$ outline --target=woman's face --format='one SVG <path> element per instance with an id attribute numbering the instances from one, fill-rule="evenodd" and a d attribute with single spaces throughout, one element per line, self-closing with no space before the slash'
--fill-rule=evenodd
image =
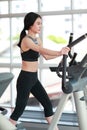
<path id="1" fill-rule="evenodd" d="M 38 34 L 40 34 L 41 29 L 42 25 L 42 19 L 38 17 L 35 21 L 33 25 L 32 25 L 30 29 L 33 33 Z"/>

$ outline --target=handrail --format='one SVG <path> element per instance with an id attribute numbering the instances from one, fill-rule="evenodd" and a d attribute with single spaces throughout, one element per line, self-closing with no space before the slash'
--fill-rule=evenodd
<path id="1" fill-rule="evenodd" d="M 74 46 L 78 43 L 85 39 L 86 37 L 87 39 L 87 33 L 85 33 L 85 34 L 81 36 L 69 44 L 68 47 L 70 47 L 70 48 Z"/>

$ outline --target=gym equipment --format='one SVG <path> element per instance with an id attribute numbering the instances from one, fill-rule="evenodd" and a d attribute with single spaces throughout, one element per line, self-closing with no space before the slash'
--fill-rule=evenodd
<path id="1" fill-rule="evenodd" d="M 62 78 L 62 89 L 64 93 L 61 98 L 59 102 L 56 110 L 51 124 L 48 129 L 49 130 L 55 130 L 56 125 L 57 125 L 63 111 L 63 109 L 67 100 L 68 100 L 71 95 L 71 93 L 73 93 L 75 101 L 75 103 L 78 119 L 79 126 L 80 130 L 87 130 L 87 113 L 86 102 L 84 99 L 83 101 L 81 100 L 84 96 L 84 90 L 87 84 L 87 53 L 84 57 L 81 62 L 77 63 L 75 60 L 77 54 L 75 52 L 74 55 L 71 55 L 70 51 L 69 54 L 68 54 L 71 59 L 71 63 L 70 61 L 68 68 L 67 65 L 67 57 L 69 56 L 65 55 L 64 55 L 62 60 L 58 66 L 59 67 L 50 67 L 51 71 L 55 71 L 60 78 Z M 72 43 L 73 35 L 71 32 L 70 37 L 70 38 L 68 47 L 72 48 L 75 45 L 87 37 L 87 33 L 83 35 L 74 41 Z M 60 73 L 61 71 L 62 73 L 62 74 Z M 68 81 L 65 80 L 67 79 Z"/>
<path id="2" fill-rule="evenodd" d="M 11 123 L 10 123 L 8 119 L 7 120 L 5 116 L 4 116 L 7 112 L 7 110 L 1 107 L 0 108 L 0 112 L 1 110 L 0 117 L 0 130 L 16 130 L 17 128 Z M 0 98 L 4 92 L 9 84 L 13 78 L 14 77 L 12 73 L 0 73 Z"/>
<path id="3" fill-rule="evenodd" d="M 22 123 L 17 124 L 17 126 L 15 126 L 7 119 L 6 118 L 4 115 L 7 113 L 7 110 L 1 107 L 0 108 L 0 112 L 1 110 L 0 117 L 0 130 L 27 130 L 23 127 Z M 4 72 L 6 73 L 0 73 L 0 98 L 4 92 L 9 84 L 13 78 L 14 77 L 12 73 L 8 73 Z"/>
<path id="4" fill-rule="evenodd" d="M 13 78 L 13 74 L 8 72 L 4 72 L 6 73 L 0 73 L 0 97 L 1 97 L 3 93 Z"/>

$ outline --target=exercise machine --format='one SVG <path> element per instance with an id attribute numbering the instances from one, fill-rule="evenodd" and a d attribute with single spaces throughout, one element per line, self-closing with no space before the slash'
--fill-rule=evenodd
<path id="1" fill-rule="evenodd" d="M 59 77 L 62 78 L 62 88 L 63 94 L 59 102 L 54 115 L 52 122 L 49 127 L 48 130 L 55 130 L 56 125 L 57 125 L 59 120 L 61 116 L 65 105 L 67 101 L 71 95 L 73 93 L 75 101 L 76 110 L 78 119 L 79 129 L 80 130 L 87 130 L 87 106 L 86 102 L 87 100 L 85 95 L 84 94 L 85 89 L 87 89 L 86 87 L 87 85 L 87 53 L 84 57 L 80 62 L 76 62 L 76 60 L 75 59 L 77 54 L 75 52 L 73 55 L 69 52 L 68 56 L 67 56 L 68 55 L 63 55 L 63 58 L 59 64 L 58 67 L 50 67 L 51 71 L 56 72 Z M 74 46 L 78 43 L 83 40 L 87 37 L 87 33 L 83 35 L 74 41 L 72 41 L 73 37 L 73 33 L 71 33 L 70 36 L 68 47 L 72 48 Z M 71 60 L 67 68 L 67 59 L 69 55 L 69 58 L 70 56 Z"/>
<path id="2" fill-rule="evenodd" d="M 2 107 L 0 107 L 0 130 L 26 130 L 26 128 L 24 128 L 22 123 L 20 121 L 19 125 L 18 123 L 17 126 L 13 125 L 5 116 L 5 113 L 6 115 L 8 111 L 4 108 Z M 4 92 L 12 80 L 14 76 L 12 73 L 4 72 L 6 73 L 0 73 L 0 98 Z"/>
<path id="3" fill-rule="evenodd" d="M 7 120 L 5 116 L 4 116 L 7 112 L 7 110 L 2 107 L 0 107 L 0 130 L 16 130 L 17 128 L 11 123 L 10 122 L 8 119 Z M 13 78 L 14 77 L 12 73 L 4 72 L 6 73 L 0 73 L 0 98 L 4 92 L 9 84 Z"/>

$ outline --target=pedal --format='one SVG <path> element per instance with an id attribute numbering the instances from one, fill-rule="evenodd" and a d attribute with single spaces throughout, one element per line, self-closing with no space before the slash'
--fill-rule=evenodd
<path id="1" fill-rule="evenodd" d="M 27 130 L 26 127 L 25 129 L 22 123 L 18 123 L 20 124 L 16 124 L 17 130 Z"/>
<path id="2" fill-rule="evenodd" d="M 87 96 L 84 96 L 79 99 L 82 101 L 87 101 Z"/>

